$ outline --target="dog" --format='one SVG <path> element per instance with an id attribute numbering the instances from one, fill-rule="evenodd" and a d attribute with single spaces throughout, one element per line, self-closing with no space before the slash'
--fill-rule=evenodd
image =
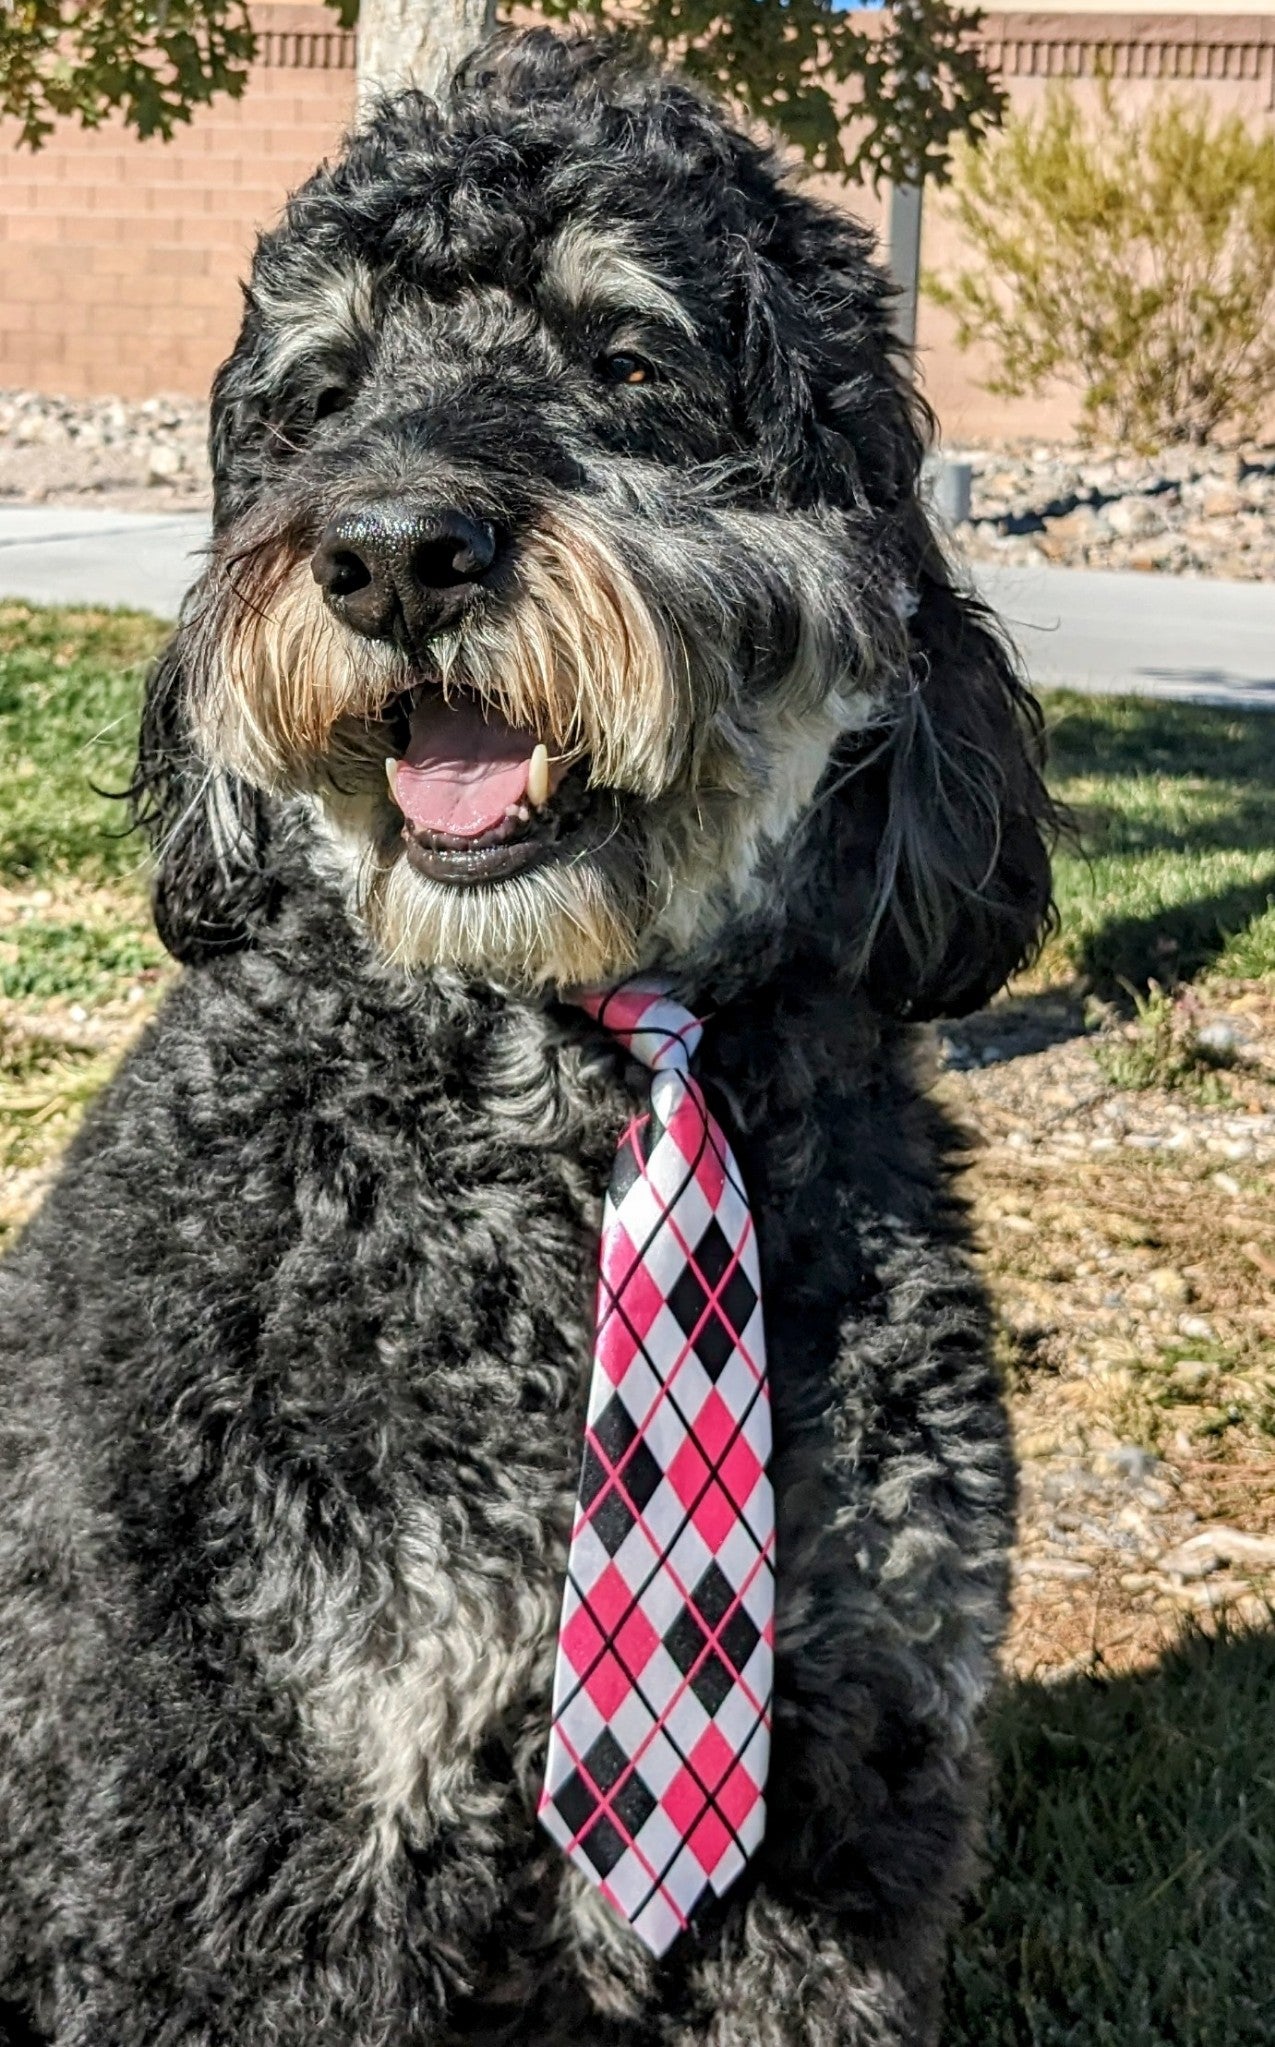
<path id="1" fill-rule="evenodd" d="M 974 1865 L 984 1770 L 978 1728 L 1004 1612 L 1014 1478 L 947 1130 L 922 1085 L 923 1021 L 981 1005 L 1031 953 L 1049 916 L 1049 832 L 1038 714 L 992 621 L 953 577 L 919 495 L 926 418 L 905 377 L 867 231 L 816 199 L 691 88 L 603 42 L 536 31 L 503 36 L 468 60 L 437 104 L 414 91 L 385 100 L 258 245 L 239 339 L 214 388 L 215 535 L 206 568 L 148 685 L 133 801 L 154 842 L 156 924 L 184 971 L 71 1145 L 59 1179 L 2 1271 L 0 2031 L 62 2047 L 325 2047 L 591 2042 L 606 2047 L 914 2047 L 936 2040 L 945 1939 Z M 769 1825 L 759 1853 L 658 1962 L 538 1826 L 556 1633 L 581 1450 L 602 1200 L 619 1133 L 644 1100 L 645 1072 L 567 995 L 655 972 L 706 1023 L 697 1070 L 739 1157 L 760 1247 L 774 1420 L 778 1576 Z"/>

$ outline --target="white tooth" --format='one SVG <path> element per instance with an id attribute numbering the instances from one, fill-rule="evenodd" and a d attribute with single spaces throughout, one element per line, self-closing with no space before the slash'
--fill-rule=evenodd
<path id="1" fill-rule="evenodd" d="M 385 764 L 386 775 L 391 795 L 396 801 L 396 779 L 399 762 L 395 757 L 387 757 Z"/>
<path id="2" fill-rule="evenodd" d="M 547 800 L 549 793 L 549 768 L 547 748 L 543 743 L 536 745 L 531 757 L 527 785 L 527 798 L 534 807 L 542 807 Z"/>

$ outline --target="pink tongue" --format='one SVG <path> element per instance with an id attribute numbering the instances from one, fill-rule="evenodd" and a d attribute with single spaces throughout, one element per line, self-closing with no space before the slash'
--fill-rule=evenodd
<path id="1" fill-rule="evenodd" d="M 440 692 L 422 694 L 412 714 L 409 746 L 395 776 L 393 793 L 409 824 L 418 830 L 476 838 L 502 823 L 509 808 L 518 804 L 525 795 L 535 735 L 514 730 L 493 708 L 485 713 L 474 700 L 447 703 Z"/>

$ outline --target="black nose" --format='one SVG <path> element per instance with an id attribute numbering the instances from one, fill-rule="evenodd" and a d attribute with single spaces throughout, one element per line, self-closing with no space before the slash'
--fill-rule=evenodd
<path id="1" fill-rule="evenodd" d="M 312 571 L 331 609 L 354 630 L 369 638 L 395 638 L 405 633 L 409 643 L 444 629 L 458 618 L 475 586 L 481 585 L 497 557 L 500 541 L 496 527 L 453 507 L 431 508 L 387 499 L 352 508 L 330 521 L 312 558 Z"/>

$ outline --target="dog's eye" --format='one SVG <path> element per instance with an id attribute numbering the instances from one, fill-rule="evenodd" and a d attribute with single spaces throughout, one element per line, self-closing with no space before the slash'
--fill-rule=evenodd
<path id="1" fill-rule="evenodd" d="M 316 399 L 313 409 L 312 417 L 316 423 L 347 408 L 351 400 L 351 394 L 343 387 L 334 385 L 325 388 Z"/>
<path id="2" fill-rule="evenodd" d="M 652 365 L 639 355 L 628 351 L 602 355 L 598 360 L 598 371 L 607 383 L 635 386 L 654 381 L 655 373 Z"/>

